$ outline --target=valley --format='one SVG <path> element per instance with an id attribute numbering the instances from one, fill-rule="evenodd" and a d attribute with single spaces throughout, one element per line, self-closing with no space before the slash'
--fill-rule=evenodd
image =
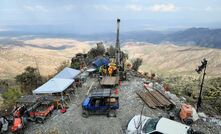
<path id="1" fill-rule="evenodd" d="M 38 66 L 40 71 L 41 75 L 46 76 L 50 75 L 55 73 L 56 69 L 62 62 L 66 61 L 70 61 L 75 54 L 80 52 L 83 53 L 87 52 L 88 50 L 96 44 L 94 43 L 83 41 L 78 41 L 73 39 L 57 38 L 36 38 L 32 39 L 20 40 L 18 42 L 4 45 L 4 43 L 0 42 L 0 79 L 10 79 L 21 73 L 25 67 L 30 66 L 34 67 Z M 221 76 L 221 49 L 208 48 L 192 46 L 177 46 L 173 44 L 164 44 L 158 45 L 147 43 L 132 42 L 122 43 L 122 50 L 129 54 L 129 60 L 133 59 L 137 57 L 143 58 L 143 63 L 139 70 L 142 72 L 155 72 L 166 75 L 196 75 L 195 69 L 202 59 L 205 58 L 209 60 L 208 67 L 208 76 Z"/>

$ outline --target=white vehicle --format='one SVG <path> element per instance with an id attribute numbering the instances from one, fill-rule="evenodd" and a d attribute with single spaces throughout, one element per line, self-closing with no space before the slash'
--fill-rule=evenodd
<path id="1" fill-rule="evenodd" d="M 129 122 L 127 128 L 127 134 L 192 134 L 192 129 L 188 126 L 178 122 L 165 118 L 153 118 L 139 115 L 135 115 Z"/>

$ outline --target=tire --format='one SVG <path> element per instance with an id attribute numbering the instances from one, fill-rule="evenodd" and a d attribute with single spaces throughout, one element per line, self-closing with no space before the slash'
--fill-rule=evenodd
<path id="1" fill-rule="evenodd" d="M 24 128 L 20 130 L 19 129 L 18 134 L 24 134 Z"/>
<path id="2" fill-rule="evenodd" d="M 36 122 L 39 123 L 43 124 L 44 123 L 44 119 L 42 118 L 38 118 L 40 117 L 36 118 Z"/>
<path id="3" fill-rule="evenodd" d="M 85 110 L 83 110 L 82 115 L 82 117 L 87 118 L 89 117 L 89 112 Z"/>
<path id="4" fill-rule="evenodd" d="M 185 124 L 187 125 L 191 125 L 193 123 L 193 119 L 189 118 L 188 118 L 184 120 Z"/>
<path id="5" fill-rule="evenodd" d="M 52 116 L 52 112 L 54 111 L 50 111 L 48 115 L 50 118 Z"/>
<path id="6" fill-rule="evenodd" d="M 114 110 L 110 110 L 107 115 L 107 117 L 118 117 L 116 115 L 116 111 Z"/>

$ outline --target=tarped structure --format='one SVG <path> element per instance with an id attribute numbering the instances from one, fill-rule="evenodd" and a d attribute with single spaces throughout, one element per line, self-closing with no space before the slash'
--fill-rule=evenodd
<path id="1" fill-rule="evenodd" d="M 74 81 L 73 79 L 67 79 L 57 78 L 53 78 L 41 86 L 37 88 L 37 89 L 33 91 L 33 94 L 40 94 L 55 93 L 60 93 L 62 92 L 70 86 Z"/>
<path id="2" fill-rule="evenodd" d="M 92 63 L 94 67 L 98 68 L 103 65 L 104 65 L 108 66 L 109 62 L 109 60 L 105 58 L 99 58 L 93 62 Z"/>
<path id="3" fill-rule="evenodd" d="M 65 68 L 56 75 L 53 77 L 56 78 L 71 79 L 75 78 L 79 73 L 80 75 L 80 70 L 78 70 L 66 67 L 67 68 Z"/>

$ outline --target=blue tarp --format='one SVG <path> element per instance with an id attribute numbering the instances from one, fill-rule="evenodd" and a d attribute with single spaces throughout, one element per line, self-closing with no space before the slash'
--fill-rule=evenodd
<path id="1" fill-rule="evenodd" d="M 102 66 L 103 65 L 108 66 L 109 62 L 109 60 L 105 58 L 99 58 L 93 62 L 92 63 L 94 67 L 98 68 Z"/>
<path id="2" fill-rule="evenodd" d="M 80 70 L 78 70 L 66 67 L 67 68 L 65 68 L 60 72 L 56 75 L 53 77 L 56 78 L 71 79 L 74 79 L 79 73 L 80 75 Z"/>
<path id="3" fill-rule="evenodd" d="M 68 88 L 74 81 L 73 79 L 67 79 L 57 78 L 53 78 L 51 79 L 47 82 L 41 86 L 37 88 L 37 89 L 33 91 L 33 94 L 41 94 L 54 93 L 58 93 L 62 92 Z"/>

